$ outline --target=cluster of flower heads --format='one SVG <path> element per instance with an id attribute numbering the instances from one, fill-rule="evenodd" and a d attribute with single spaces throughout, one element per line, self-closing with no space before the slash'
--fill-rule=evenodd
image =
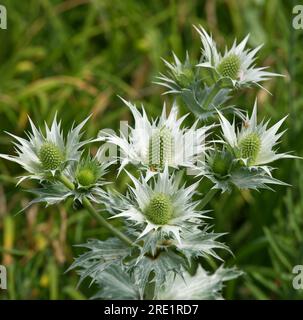
<path id="1" fill-rule="evenodd" d="M 269 122 L 257 122 L 257 104 L 255 103 L 251 117 L 234 108 L 235 117 L 231 124 L 222 113 L 229 109 L 222 107 L 232 89 L 252 85 L 276 75 L 254 65 L 255 56 L 261 46 L 253 50 L 245 49 L 248 37 L 221 55 L 212 39 L 203 28 L 197 28 L 203 44 L 201 61 L 195 65 L 190 64 L 188 55 L 183 65 L 175 55 L 175 65 L 167 63 L 171 77 L 161 76 L 162 84 L 170 89 L 170 93 L 180 94 L 198 119 L 190 128 L 184 125 L 187 115 L 178 118 L 178 105 L 174 103 L 168 115 L 165 104 L 160 118 L 149 119 L 144 108 L 140 111 L 131 103 L 124 101 L 134 118 L 134 126 L 129 128 L 127 133 L 121 131 L 119 135 L 102 131 L 97 139 L 81 141 L 83 127 L 89 118 L 70 130 L 64 138 L 60 125 L 55 118 L 50 128 L 46 125 L 44 135 L 29 118 L 32 132 L 27 134 L 28 140 L 13 135 L 17 156 L 0 154 L 0 157 L 20 164 L 28 173 L 19 179 L 38 179 L 42 187 L 31 191 L 37 196 L 30 204 L 43 201 L 48 205 L 60 202 L 72 196 L 76 203 L 82 203 L 83 199 L 105 206 L 112 218 L 124 218 L 124 231 L 134 243 L 131 248 L 119 239 L 110 238 L 105 241 L 93 240 L 84 245 L 89 251 L 76 259 L 71 268 L 80 268 L 81 280 L 88 276 L 103 287 L 96 297 L 111 299 L 128 298 L 197 299 L 220 298 L 223 282 L 237 277 L 241 273 L 234 269 L 224 269 L 222 265 L 212 276 L 200 267 L 193 278 L 187 272 L 194 258 L 211 256 L 221 260 L 216 249 L 229 249 L 217 240 L 222 234 L 214 233 L 205 221 L 209 218 L 199 198 L 198 188 L 205 177 L 213 181 L 213 189 L 229 191 L 234 187 L 241 189 L 269 188 L 268 184 L 284 184 L 271 176 L 274 169 L 268 165 L 277 159 L 294 157 L 287 153 L 278 153 L 276 146 L 284 132 L 278 132 L 285 118 L 269 128 Z M 119 162 L 118 173 L 126 171 L 131 181 L 126 196 L 108 189 L 104 177 L 110 166 Z M 84 152 L 83 147 L 96 140 L 103 143 L 94 157 Z M 108 146 L 119 148 L 119 155 L 111 160 L 105 156 Z M 210 116 L 217 117 L 219 123 L 201 126 L 199 121 Z M 126 165 L 132 165 L 140 171 L 139 179 L 126 170 Z M 185 184 L 184 171 L 193 175 L 194 183 Z M 219 136 L 214 137 L 220 131 Z"/>
<path id="2" fill-rule="evenodd" d="M 274 77 L 282 75 L 266 71 L 267 67 L 257 67 L 255 63 L 256 55 L 262 47 L 261 45 L 251 50 L 246 48 L 249 37 L 249 35 L 237 45 L 236 39 L 229 50 L 226 46 L 224 54 L 219 51 L 216 44 L 211 35 L 208 34 L 202 26 L 195 27 L 201 38 L 202 46 L 200 61 L 191 62 L 188 53 L 186 53 L 186 58 L 183 64 L 174 53 L 174 63 L 170 63 L 164 60 L 168 70 L 168 74 L 161 74 L 156 83 L 161 85 L 169 90 L 164 93 L 169 94 L 179 95 L 190 111 L 194 113 L 196 117 L 203 120 L 216 117 L 217 113 L 216 109 L 238 113 L 241 111 L 233 106 L 225 106 L 224 104 L 230 97 L 233 90 L 248 87 L 257 86 L 264 89 L 260 83 Z"/>

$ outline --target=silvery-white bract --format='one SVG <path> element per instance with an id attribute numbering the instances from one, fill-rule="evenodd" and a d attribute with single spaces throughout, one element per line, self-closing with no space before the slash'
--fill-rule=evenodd
<path id="1" fill-rule="evenodd" d="M 133 224 L 141 226 L 141 232 L 138 238 L 141 238 L 150 232 L 160 230 L 158 231 L 181 243 L 181 233 L 182 229 L 186 230 L 188 224 L 202 218 L 206 218 L 203 212 L 196 210 L 198 202 L 191 200 L 199 183 L 199 181 L 187 187 L 180 185 L 180 175 L 170 174 L 167 166 L 163 172 L 159 173 L 151 179 L 141 176 L 141 179 L 139 180 L 129 174 L 134 186 L 129 186 L 130 193 L 129 196 L 124 198 L 124 202 L 120 203 L 121 208 L 119 213 L 113 217 L 123 217 L 133 222 Z"/>
<path id="2" fill-rule="evenodd" d="M 287 153 L 278 153 L 274 148 L 279 143 L 279 139 L 285 131 L 278 133 L 278 131 L 286 117 L 282 119 L 272 127 L 268 128 L 269 121 L 265 122 L 257 123 L 257 103 L 255 103 L 251 117 L 247 116 L 242 118 L 243 122 L 241 128 L 236 128 L 235 120 L 231 123 L 218 111 L 222 134 L 223 147 L 214 146 L 211 151 L 206 152 L 205 161 L 199 163 L 200 176 L 204 176 L 211 180 L 214 184 L 213 188 L 222 190 L 222 192 L 231 191 L 233 187 L 240 189 L 256 189 L 264 188 L 273 190 L 268 186 L 273 184 L 288 185 L 283 182 L 272 177 L 273 168 L 267 164 L 282 158 L 297 158 Z"/>
<path id="3" fill-rule="evenodd" d="M 19 183 L 28 178 L 42 181 L 47 180 L 55 175 L 59 171 L 63 171 L 70 162 L 79 161 L 82 151 L 79 149 L 90 141 L 80 141 L 82 135 L 81 130 L 89 118 L 87 118 L 77 126 L 71 129 L 65 139 L 61 130 L 61 122 L 57 123 L 56 115 L 50 128 L 45 123 L 45 136 L 40 129 L 36 127 L 29 117 L 32 132 L 28 132 L 27 135 L 28 139 L 21 138 L 10 133 L 7 133 L 11 136 L 16 139 L 15 146 L 16 156 L 12 155 L 0 154 L 0 157 L 17 163 L 23 167 L 29 174 L 20 178 Z"/>
<path id="4" fill-rule="evenodd" d="M 186 88 L 190 88 L 197 80 L 198 82 L 198 77 L 196 73 L 197 68 L 190 62 L 189 56 L 187 51 L 185 60 L 183 64 L 174 52 L 173 54 L 174 62 L 171 63 L 163 59 L 164 62 L 169 71 L 169 75 L 167 77 L 165 74 L 161 73 L 159 77 L 156 78 L 160 81 L 154 82 L 161 85 L 169 89 L 165 94 L 177 94 L 181 93 Z"/>
<path id="5" fill-rule="evenodd" d="M 265 189 L 274 190 L 268 185 L 288 185 L 285 183 L 272 177 L 271 173 L 273 169 L 269 166 L 253 167 L 246 166 L 237 159 L 232 156 L 230 152 L 224 149 L 222 150 L 218 148 L 207 154 L 204 162 L 201 162 L 199 168 L 200 172 L 198 176 L 208 177 L 207 178 L 214 183 L 213 189 L 218 189 L 224 192 L 231 192 L 234 188 L 241 189 L 250 189 L 252 190 Z"/>
<path id="6" fill-rule="evenodd" d="M 273 149 L 279 142 L 280 137 L 284 134 L 285 131 L 278 133 L 279 129 L 283 123 L 286 117 L 277 122 L 274 126 L 268 128 L 269 121 L 265 122 L 261 121 L 258 125 L 257 120 L 257 103 L 255 102 L 251 118 L 247 115 L 242 124 L 241 129 L 236 129 L 235 122 L 231 123 L 219 112 L 220 123 L 222 131 L 223 138 L 226 143 L 228 148 L 238 160 L 243 161 L 246 166 L 253 167 L 261 167 L 268 172 L 266 165 L 276 160 L 284 158 L 295 158 L 288 153 L 277 153 L 277 151 Z"/>
<path id="7" fill-rule="evenodd" d="M 162 266 L 161 273 L 166 274 L 166 280 L 156 293 L 153 299 L 160 300 L 208 300 L 223 299 L 222 295 L 222 291 L 224 287 L 224 282 L 232 280 L 244 274 L 235 268 L 225 268 L 221 265 L 212 275 L 199 266 L 196 272 L 192 277 L 188 272 L 183 272 L 182 275 L 176 275 L 172 272 L 167 270 L 170 265 Z M 112 264 L 104 271 L 93 275 L 101 290 L 93 297 L 96 299 L 133 300 L 140 300 L 149 298 L 143 295 L 144 293 L 140 287 L 140 274 L 136 269 L 133 273 L 129 274 L 122 268 L 120 264 Z M 96 267 L 94 271 L 98 271 Z"/>
<path id="8" fill-rule="evenodd" d="M 192 276 L 188 273 L 184 273 L 183 277 L 171 275 L 167 282 L 161 289 L 159 293 L 159 300 L 206 300 L 223 299 L 222 293 L 224 282 L 234 279 L 242 275 L 242 272 L 234 268 L 223 268 L 223 266 L 219 267 L 212 275 L 206 271 L 200 266 L 199 266 L 194 276 Z"/>
<path id="9" fill-rule="evenodd" d="M 93 158 L 88 154 L 87 156 L 72 164 L 66 172 L 66 176 L 73 182 L 75 186 L 75 190 L 73 190 L 73 194 L 74 200 L 78 200 L 82 203 L 83 196 L 95 203 L 102 203 L 105 198 L 106 193 L 103 189 L 105 185 L 110 184 L 103 179 L 104 175 L 108 172 L 108 168 L 111 164 L 111 162 L 107 162 L 105 156 L 100 150 Z"/>
<path id="10" fill-rule="evenodd" d="M 130 129 L 129 137 L 127 137 L 121 132 L 119 136 L 109 133 L 104 133 L 106 141 L 110 144 L 117 145 L 120 149 L 120 155 L 118 159 L 120 162 L 120 168 L 119 172 L 129 163 L 137 165 L 154 172 L 158 171 L 163 169 L 165 165 L 176 168 L 181 167 L 185 167 L 194 168 L 197 160 L 208 149 L 205 140 L 208 134 L 209 129 L 214 126 L 205 126 L 197 129 L 198 121 L 195 122 L 191 128 L 182 128 L 181 126 L 186 116 L 184 116 L 178 119 L 178 110 L 176 105 L 174 104 L 168 116 L 166 114 L 166 107 L 164 106 L 160 118 L 150 122 L 143 107 L 141 112 L 131 103 L 124 101 L 131 111 L 135 121 L 134 127 Z"/>
<path id="11" fill-rule="evenodd" d="M 69 197 L 73 198 L 76 207 L 79 201 L 80 205 L 84 197 L 95 203 L 102 203 L 107 198 L 106 193 L 103 188 L 108 182 L 104 181 L 103 176 L 107 173 L 107 169 L 110 163 L 104 161 L 104 156 L 99 153 L 94 157 L 89 156 L 83 157 L 77 161 L 73 161 L 64 171 L 65 176 L 73 183 L 74 189 L 72 190 L 66 187 L 62 182 L 46 181 L 42 182 L 42 187 L 28 190 L 37 197 L 29 203 L 22 211 L 35 203 L 45 203 L 47 206 L 56 204 L 66 200 Z"/>
<path id="12" fill-rule="evenodd" d="M 278 74 L 266 71 L 267 67 L 256 67 L 254 63 L 256 59 L 256 55 L 263 45 L 261 45 L 252 50 L 248 49 L 245 49 L 249 36 L 248 34 L 238 45 L 236 39 L 230 49 L 225 48 L 225 52 L 223 55 L 217 50 L 217 46 L 215 42 L 202 26 L 196 27 L 195 28 L 200 35 L 203 47 L 202 49 L 203 61 L 196 66 L 206 68 L 213 73 L 211 75 L 217 79 L 224 78 L 228 78 L 234 87 L 240 87 L 244 86 L 257 85 L 262 86 L 258 83 L 264 81 L 276 76 L 281 76 Z"/>

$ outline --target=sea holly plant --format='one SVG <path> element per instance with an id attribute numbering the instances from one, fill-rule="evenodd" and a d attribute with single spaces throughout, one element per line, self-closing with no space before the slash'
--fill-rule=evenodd
<path id="1" fill-rule="evenodd" d="M 221 54 L 212 37 L 200 26 L 198 30 L 202 43 L 202 55 L 199 61 L 191 62 L 188 53 L 183 64 L 174 54 L 174 63 L 165 62 L 169 72 L 159 76 L 160 84 L 166 87 L 175 98 L 181 97 L 196 120 L 189 126 L 185 126 L 186 115 L 180 116 L 178 103 L 174 102 L 170 110 L 164 106 L 158 118 L 152 120 L 144 108 L 138 108 L 130 102 L 123 100 L 135 121 L 118 134 L 100 128 L 98 137 L 82 141 L 84 125 L 89 122 L 88 118 L 64 135 L 56 116 L 50 128 L 46 124 L 44 130 L 37 128 L 29 117 L 31 130 L 24 138 L 10 134 L 14 139 L 16 155 L 0 154 L 1 158 L 18 163 L 27 173 L 19 179 L 19 183 L 27 179 L 35 179 L 40 187 L 30 190 L 35 197 L 29 204 L 42 203 L 49 205 L 60 204 L 70 197 L 75 202 L 74 211 L 81 206 L 102 226 L 108 229 L 111 235 L 107 240 L 90 239 L 84 244 L 75 244 L 83 248 L 84 253 L 75 259 L 69 270 L 76 269 L 80 277 L 80 285 L 88 277 L 98 288 L 94 299 L 222 299 L 225 282 L 238 277 L 243 273 L 235 267 L 226 267 L 221 253 L 230 254 L 231 250 L 222 241 L 224 234 L 214 232 L 208 203 L 215 196 L 236 189 L 271 189 L 274 184 L 289 186 L 273 177 L 272 162 L 285 158 L 295 158 L 290 153 L 277 151 L 277 144 L 285 131 L 279 131 L 285 118 L 270 126 L 268 121 L 257 121 L 257 102 L 251 113 L 227 103 L 235 90 L 256 86 L 261 87 L 261 82 L 279 75 L 255 66 L 256 55 L 262 46 L 251 50 L 246 48 L 248 37 Z M 115 183 L 109 184 L 106 180 L 106 173 L 127 175 L 129 182 L 126 193 L 121 194 L 115 189 Z M 213 183 L 212 187 L 202 196 L 198 189 L 207 178 Z M 93 143 L 100 144 L 98 152 L 92 156 L 89 147 Z M 108 147 L 120 151 L 110 159 L 107 155 Z M 118 219 L 123 222 L 121 228 L 114 227 L 112 221 Z M 220 267 L 207 270 L 206 265 Z"/>
<path id="2" fill-rule="evenodd" d="M 226 46 L 224 54 L 219 51 L 216 44 L 211 35 L 208 34 L 202 26 L 194 27 L 200 36 L 202 44 L 201 52 L 201 56 L 198 61 L 191 62 L 187 52 L 185 63 L 181 63 L 177 56 L 174 54 L 174 62 L 170 63 L 164 60 L 168 70 L 167 74 L 161 74 L 158 78 L 157 83 L 169 89 L 166 93 L 181 96 L 187 107 L 200 119 L 205 120 L 211 117 L 217 116 L 216 109 L 220 109 L 238 114 L 241 110 L 233 105 L 229 106 L 224 104 L 231 96 L 234 90 L 240 90 L 244 88 L 256 86 L 260 87 L 264 89 L 260 83 L 273 77 L 282 75 L 266 71 L 267 67 L 257 67 L 255 63 L 257 53 L 263 47 L 261 45 L 253 49 L 247 49 L 246 46 L 249 38 L 249 34 L 238 45 L 236 39 L 229 50 Z"/>

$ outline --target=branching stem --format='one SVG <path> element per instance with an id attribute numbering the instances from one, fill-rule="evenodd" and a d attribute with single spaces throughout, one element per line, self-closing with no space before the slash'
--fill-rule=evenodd
<path id="1" fill-rule="evenodd" d="M 220 86 L 216 83 L 211 90 L 207 96 L 205 101 L 204 103 L 204 107 L 205 109 L 209 109 L 209 105 L 211 104 L 215 97 L 217 95 L 221 88 L 220 87 Z"/>
<path id="2" fill-rule="evenodd" d="M 130 246 L 134 245 L 131 239 L 118 230 L 104 219 L 96 210 L 91 203 L 86 197 L 83 197 L 82 202 L 83 205 L 94 219 L 96 219 L 100 225 L 108 229 L 111 233 L 117 237 L 125 243 Z M 68 189 L 73 190 L 75 189 L 75 185 L 65 176 L 62 173 L 58 178 L 58 180 L 62 182 Z"/>
<path id="3" fill-rule="evenodd" d="M 198 208 L 200 209 L 198 210 L 202 210 L 212 199 L 219 190 L 220 189 L 210 189 L 201 201 Z"/>

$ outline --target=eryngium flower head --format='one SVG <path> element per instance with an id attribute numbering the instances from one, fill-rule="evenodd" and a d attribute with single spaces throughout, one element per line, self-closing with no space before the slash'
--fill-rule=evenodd
<path id="1" fill-rule="evenodd" d="M 181 93 L 183 88 L 191 88 L 198 79 L 196 73 L 195 66 L 191 64 L 188 53 L 186 53 L 186 58 L 184 63 L 182 63 L 177 56 L 173 53 L 174 62 L 170 63 L 163 59 L 164 62 L 168 69 L 168 75 L 162 74 L 156 78 L 160 81 L 154 82 L 161 85 L 169 89 L 165 94 L 176 93 Z"/>
<path id="2" fill-rule="evenodd" d="M 181 167 L 186 167 L 193 168 L 198 158 L 204 153 L 207 148 L 205 141 L 209 129 L 213 126 L 208 126 L 197 128 L 198 121 L 190 128 L 180 128 L 186 116 L 177 119 L 178 112 L 176 104 L 173 106 L 168 116 L 166 116 L 166 109 L 164 105 L 161 117 L 158 119 L 150 121 L 147 117 L 145 110 L 140 113 L 135 106 L 128 102 L 124 101 L 131 111 L 135 121 L 134 128 L 130 128 L 129 138 L 125 137 L 121 132 L 121 137 L 109 133 L 105 133 L 105 138 L 108 143 L 116 145 L 120 148 L 120 154 L 119 159 L 121 164 L 120 171 L 129 163 L 140 165 L 153 171 L 162 171 L 165 165 L 176 168 Z"/>
<path id="3" fill-rule="evenodd" d="M 106 194 L 102 187 L 108 183 L 104 181 L 103 177 L 107 172 L 107 167 L 111 164 L 107 162 L 106 163 L 104 155 L 98 153 L 93 159 L 89 154 L 85 157 L 80 158 L 78 161 L 73 161 L 64 171 L 64 175 L 74 184 L 75 188 L 72 190 L 68 189 L 65 185 L 58 181 L 47 181 L 42 183 L 42 187 L 36 189 L 28 190 L 36 196 L 36 198 L 28 204 L 24 210 L 34 203 L 46 203 L 47 206 L 59 203 L 69 198 L 73 198 L 75 207 L 82 204 L 83 196 L 96 203 L 102 203 L 106 198 Z"/>
<path id="4" fill-rule="evenodd" d="M 209 169 L 214 175 L 218 180 L 225 180 L 230 174 L 233 162 L 233 158 L 231 154 L 228 151 L 224 150 L 220 151 L 215 149 L 215 150 L 210 151 L 206 156 L 206 162 L 210 168 Z"/>
<path id="5" fill-rule="evenodd" d="M 228 51 L 227 47 L 223 56 L 217 49 L 217 45 L 210 35 L 209 36 L 202 26 L 195 28 L 200 35 L 203 47 L 202 52 L 204 62 L 197 64 L 198 67 L 206 68 L 212 72 L 215 78 L 219 79 L 222 78 L 226 78 L 230 80 L 232 86 L 240 87 L 242 86 L 259 85 L 259 82 L 267 80 L 275 76 L 281 76 L 278 74 L 265 71 L 266 67 L 256 67 L 254 63 L 256 59 L 256 55 L 263 45 L 261 45 L 254 49 L 244 49 L 250 36 L 246 36 L 244 40 L 238 44 L 234 41 L 233 45 Z"/>
<path id="6" fill-rule="evenodd" d="M 23 167 L 30 174 L 20 178 L 19 182 L 20 182 L 28 178 L 41 180 L 47 180 L 59 171 L 63 171 L 71 162 L 78 161 L 81 155 L 81 147 L 90 141 L 80 141 L 82 135 L 81 131 L 88 119 L 88 117 L 76 127 L 71 129 L 65 139 L 61 130 L 61 122 L 57 123 L 56 115 L 50 128 L 45 123 L 45 136 L 34 124 L 29 117 L 32 132 L 27 133 L 28 140 L 9 133 L 14 139 L 18 140 L 14 143 L 17 156 L 0 154 L 0 157 L 17 163 Z"/>
<path id="7" fill-rule="evenodd" d="M 181 238 L 180 232 L 188 227 L 188 224 L 200 218 L 205 217 L 203 212 L 196 210 L 197 202 L 191 200 L 199 182 L 193 184 L 187 187 L 180 185 L 180 177 L 169 173 L 167 165 L 163 171 L 151 179 L 146 177 L 141 176 L 140 181 L 130 174 L 129 175 L 135 187 L 129 187 L 130 191 L 129 196 L 121 198 L 119 206 L 116 210 L 121 211 L 113 217 L 124 217 L 139 226 L 140 232 L 139 239 L 146 235 L 152 230 L 161 232 L 162 235 L 166 235 L 172 239 L 175 239 L 180 242 Z"/>
<path id="8" fill-rule="evenodd" d="M 198 176 L 206 177 L 214 183 L 213 188 L 222 190 L 222 192 L 228 191 L 229 192 L 233 190 L 233 188 L 242 189 L 248 189 L 257 190 L 262 188 L 272 190 L 269 186 L 273 184 L 284 185 L 288 185 L 276 179 L 271 176 L 271 172 L 273 168 L 266 166 L 248 166 L 244 165 L 244 161 L 237 159 L 225 146 L 222 150 L 217 147 L 207 153 L 204 162 L 199 162 L 199 168 L 200 172 Z"/>
<path id="9" fill-rule="evenodd" d="M 274 147 L 279 143 L 279 139 L 285 131 L 277 133 L 282 124 L 286 118 L 286 116 L 282 119 L 271 128 L 267 128 L 269 121 L 257 124 L 257 103 L 255 103 L 251 117 L 246 116 L 240 129 L 236 130 L 234 120 L 232 124 L 219 112 L 220 121 L 223 137 L 228 146 L 230 152 L 232 152 L 237 159 L 249 167 L 263 166 L 263 169 L 269 163 L 282 158 L 295 158 L 288 153 L 277 153 Z"/>
<path id="10" fill-rule="evenodd" d="M 89 154 L 86 158 L 80 160 L 80 161 L 77 165 L 74 179 L 78 186 L 82 188 L 89 188 L 98 183 L 98 182 L 104 174 L 105 170 L 105 165 L 101 166 L 103 165 L 96 159 L 98 158 L 91 158 Z"/>
<path id="11" fill-rule="evenodd" d="M 73 182 L 75 186 L 75 190 L 73 190 L 73 198 L 81 203 L 84 196 L 93 202 L 98 203 L 103 203 L 106 194 L 103 188 L 109 183 L 104 180 L 104 175 L 108 173 L 108 168 L 112 163 L 105 160 L 107 160 L 104 153 L 98 152 L 93 158 L 89 153 L 87 156 L 83 157 L 77 162 L 73 163 L 65 172 L 65 173 L 69 180 Z"/>

